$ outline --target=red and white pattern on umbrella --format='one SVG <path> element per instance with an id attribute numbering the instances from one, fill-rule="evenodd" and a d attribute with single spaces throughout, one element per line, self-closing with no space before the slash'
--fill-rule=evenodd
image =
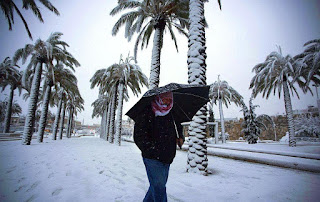
<path id="1" fill-rule="evenodd" d="M 172 108 L 173 106 L 173 96 L 172 92 L 167 92 L 155 96 L 151 104 L 152 105 L 152 109 L 156 117 L 157 116 L 164 116 L 168 114 Z"/>

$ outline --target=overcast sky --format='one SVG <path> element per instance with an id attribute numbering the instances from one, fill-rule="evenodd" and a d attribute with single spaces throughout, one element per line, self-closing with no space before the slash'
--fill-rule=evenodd
<path id="1" fill-rule="evenodd" d="M 303 43 L 313 39 L 320 38 L 320 0 L 314 0 L 222 0 L 222 11 L 220 11 L 216 0 L 212 0 L 205 4 L 205 15 L 209 26 L 206 30 L 207 60 L 207 83 L 210 84 L 217 80 L 217 76 L 220 75 L 221 80 L 225 80 L 243 96 L 247 104 L 252 91 L 248 89 L 250 81 L 254 74 L 250 71 L 257 64 L 263 62 L 268 54 L 277 50 L 276 45 L 281 45 L 284 56 L 288 54 L 293 56 L 303 51 Z M 80 63 L 81 67 L 77 68 L 75 73 L 78 79 L 80 92 L 85 101 L 85 111 L 78 115 L 77 119 L 85 124 L 100 123 L 100 119 L 91 119 L 92 109 L 91 104 L 98 96 L 98 89 L 90 89 L 90 79 L 98 69 L 106 68 L 114 63 L 118 63 L 121 55 L 127 56 L 129 52 L 133 54 L 133 44 L 136 34 L 130 44 L 124 37 L 123 28 L 116 37 L 111 35 L 112 26 L 121 15 L 109 16 L 110 11 L 117 5 L 117 0 L 67 0 L 50 0 L 59 11 L 61 15 L 57 16 L 40 6 L 45 23 L 41 23 L 29 12 L 23 12 L 33 36 L 34 41 L 29 39 L 20 19 L 16 16 L 13 31 L 8 31 L 8 26 L 2 12 L 0 12 L 0 38 L 1 42 L 0 55 L 1 62 L 7 55 L 11 57 L 18 48 L 22 48 L 26 43 L 33 43 L 38 38 L 46 40 L 51 33 L 58 31 L 64 33 L 62 40 L 66 41 L 70 46 L 69 50 Z M 178 39 L 179 53 L 175 49 L 174 44 L 167 34 L 164 39 L 164 46 L 162 50 L 161 63 L 160 86 L 173 82 L 182 83 L 187 83 L 187 38 L 176 33 Z M 257 114 L 264 114 L 272 115 L 284 113 L 284 104 L 283 97 L 272 96 L 267 100 L 258 96 L 253 103 L 261 106 L 256 110 Z M 145 74 L 149 77 L 151 60 L 152 42 L 151 37 L 149 47 L 138 52 L 138 63 Z M 300 91 L 300 101 L 296 96 L 292 98 L 293 109 L 303 109 L 310 105 L 316 106 L 316 97 L 309 94 L 304 94 Z M 243 117 L 239 107 L 232 105 L 223 111 L 226 118 Z M 130 101 L 124 104 L 124 114 L 140 99 L 131 94 Z M 23 113 L 27 112 L 27 104 L 21 98 L 15 97 L 23 108 Z M 0 94 L 2 100 L 8 95 L 6 91 Z M 217 105 L 214 110 L 216 118 L 219 117 Z M 22 69 L 26 66 L 19 63 Z M 54 114 L 57 109 L 51 109 Z"/>

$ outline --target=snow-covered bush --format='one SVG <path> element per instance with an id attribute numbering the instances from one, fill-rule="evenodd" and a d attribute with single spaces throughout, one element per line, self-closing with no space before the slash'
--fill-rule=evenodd
<path id="1" fill-rule="evenodd" d="M 244 138 L 248 141 L 249 144 L 253 144 L 257 143 L 259 136 L 261 133 L 262 129 L 266 129 L 268 128 L 264 125 L 263 121 L 267 121 L 271 122 L 274 127 L 274 125 L 273 121 L 270 116 L 264 114 L 257 116 L 254 111 L 257 106 L 258 108 L 258 105 L 253 105 L 252 102 L 252 98 L 253 100 L 252 96 L 249 101 L 249 109 L 243 102 L 243 109 L 242 109 L 244 116 L 244 120 L 242 124 L 243 129 L 240 131 L 244 134 Z"/>
<path id="2" fill-rule="evenodd" d="M 303 115 L 296 117 L 294 120 L 296 132 L 295 131 L 295 136 L 298 137 L 312 137 L 319 138 L 320 136 L 320 117 L 315 117 L 304 115 Z"/>

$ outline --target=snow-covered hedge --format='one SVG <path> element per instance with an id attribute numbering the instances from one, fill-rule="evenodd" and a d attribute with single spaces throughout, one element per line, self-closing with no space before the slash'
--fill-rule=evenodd
<path id="1" fill-rule="evenodd" d="M 320 117 L 314 117 L 305 115 L 301 115 L 301 116 L 295 118 L 294 120 L 296 133 L 295 134 L 296 137 L 310 137 L 319 138 L 320 136 Z"/>

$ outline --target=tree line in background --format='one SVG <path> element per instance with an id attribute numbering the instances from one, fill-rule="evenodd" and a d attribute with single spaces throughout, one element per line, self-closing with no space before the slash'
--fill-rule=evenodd
<path id="1" fill-rule="evenodd" d="M 101 116 L 101 137 L 111 142 L 115 140 L 120 146 L 121 136 L 121 123 L 123 100 L 128 99 L 128 87 L 132 90 L 133 94 L 138 95 L 143 85 L 147 86 L 151 89 L 159 86 L 160 64 L 161 51 L 163 44 L 163 37 L 166 29 L 178 49 L 173 27 L 180 33 L 188 37 L 188 84 L 195 84 L 206 85 L 206 41 L 205 32 L 206 22 L 204 16 L 204 0 L 144 0 L 140 1 L 134 0 L 119 0 L 117 6 L 109 13 L 114 16 L 126 9 L 130 11 L 122 15 L 113 27 L 112 34 L 116 35 L 121 27 L 125 26 L 125 37 L 130 41 L 133 35 L 137 32 L 137 37 L 134 49 L 134 57 L 120 58 L 120 62 L 112 65 L 105 69 L 98 70 L 91 80 L 91 88 L 99 87 L 99 98 L 93 103 L 94 109 L 92 117 Z M 319 85 L 320 73 L 319 67 L 320 53 L 320 39 L 316 39 L 306 43 L 304 52 L 294 57 L 283 56 L 280 46 L 277 51 L 269 54 L 264 62 L 256 65 L 253 69 L 255 75 L 248 86 L 252 91 L 252 97 L 249 102 L 249 109 L 245 104 L 241 95 L 226 82 L 219 79 L 212 84 L 210 93 L 211 105 L 219 103 L 221 123 L 223 129 L 223 117 L 222 104 L 228 105 L 232 102 L 242 108 L 245 120 L 243 132 L 250 143 L 254 143 L 261 130 L 261 118 L 253 113 L 256 107 L 252 103 L 252 99 L 261 93 L 267 100 L 271 94 L 278 94 L 279 98 L 283 93 L 289 132 L 289 146 L 295 146 L 295 130 L 293 120 L 290 91 L 298 96 L 296 85 L 305 92 L 311 91 L 310 84 Z M 60 83 L 55 73 L 59 68 L 66 66 L 72 68 L 80 65 L 66 49 L 67 44 L 59 39 L 62 33 L 55 33 L 46 41 L 37 40 L 34 45 L 29 44 L 24 48 L 18 50 L 13 58 L 12 68 L 20 58 L 23 64 L 31 54 L 30 63 L 22 77 L 22 85 L 30 92 L 29 106 L 24 133 L 24 144 L 30 144 L 36 106 L 40 92 L 39 88 L 42 76 L 45 78 L 43 84 L 43 111 L 46 111 L 46 99 L 50 99 L 51 89 L 54 85 L 54 91 L 59 99 L 57 115 L 54 126 L 58 123 L 61 109 L 63 116 L 66 107 L 70 114 L 82 109 L 83 101 L 76 86 L 76 79 L 69 78 L 66 85 Z M 189 148 L 187 160 L 187 171 L 207 174 L 206 122 L 207 114 L 207 109 L 204 105 L 193 118 L 189 128 Z M 153 32 L 153 47 L 149 83 L 137 64 L 137 51 L 140 43 L 142 48 L 147 46 Z M 13 17 L 13 10 L 18 11 L 13 3 L 0 3 L 7 18 L 10 30 Z M 41 1 L 46 7 L 57 14 L 56 9 L 47 1 Z M 23 2 L 23 9 L 28 9 L 28 4 L 27 0 Z M 6 74 L 1 73 L 1 79 L 8 79 Z M 45 122 L 45 115 L 42 116 L 40 123 Z M 221 1 L 217 1 L 221 10 Z M 222 134 L 225 143 L 224 128 Z"/>
<path id="2" fill-rule="evenodd" d="M 65 111 L 68 111 L 69 116 L 67 132 L 67 136 L 70 137 L 72 124 L 73 115 L 78 111 L 83 109 L 83 100 L 80 94 L 77 84 L 77 79 L 74 74 L 74 67 L 80 66 L 79 62 L 67 51 L 68 44 L 61 40 L 62 33 L 56 32 L 51 34 L 46 41 L 40 39 L 36 40 L 34 44 L 28 44 L 23 48 L 17 50 L 14 55 L 12 60 L 7 58 L 2 62 L 0 67 L 1 83 L 3 90 L 10 85 L 10 93 L 6 111 L 4 132 L 9 132 L 12 109 L 13 92 L 18 87 L 20 94 L 22 89 L 27 90 L 23 97 L 29 100 L 28 111 L 25 122 L 23 137 L 23 144 L 30 145 L 33 134 L 36 116 L 36 111 L 42 105 L 37 137 L 39 142 L 43 141 L 44 130 L 47 125 L 47 121 L 49 105 L 58 107 L 53 128 L 53 138 L 56 139 L 60 119 L 59 138 L 62 139 L 62 134 L 64 127 L 63 121 L 65 116 Z M 28 64 L 23 72 L 16 69 L 18 60 L 23 64 L 28 60 Z M 62 110 L 62 114 L 61 118 L 59 117 Z"/>

